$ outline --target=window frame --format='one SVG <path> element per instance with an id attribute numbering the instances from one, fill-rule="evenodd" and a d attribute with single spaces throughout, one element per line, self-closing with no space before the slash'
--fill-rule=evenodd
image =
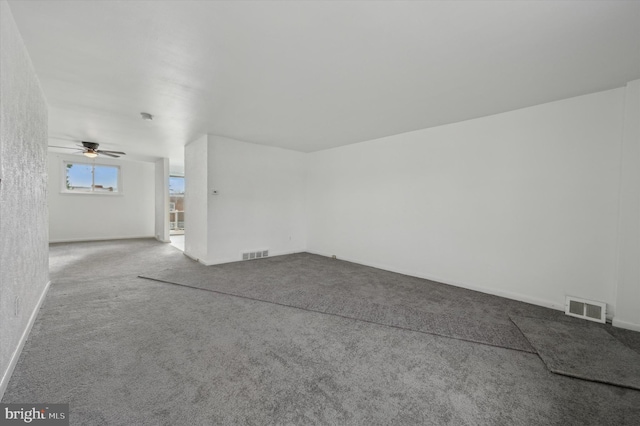
<path id="1" fill-rule="evenodd" d="M 60 193 L 65 194 L 97 195 L 115 196 L 119 196 L 123 195 L 122 174 L 122 169 L 120 165 L 91 161 L 65 160 L 62 161 L 62 169 L 60 181 Z M 68 164 L 76 164 L 80 165 L 91 166 L 92 170 L 92 183 L 90 191 L 73 190 L 66 187 L 67 167 Z M 105 191 L 95 192 L 95 166 L 104 167 L 108 167 L 117 169 L 117 191 Z"/>

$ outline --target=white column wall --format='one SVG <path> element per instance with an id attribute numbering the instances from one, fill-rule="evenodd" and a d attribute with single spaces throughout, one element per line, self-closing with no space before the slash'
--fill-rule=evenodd
<path id="1" fill-rule="evenodd" d="M 208 255 L 208 225 L 207 221 L 208 203 L 208 162 L 207 158 L 208 142 L 208 135 L 203 136 L 185 146 L 185 195 L 184 199 L 185 221 L 185 255 L 197 260 L 206 260 Z"/>
<path id="2" fill-rule="evenodd" d="M 623 141 L 621 161 L 619 244 L 618 248 L 619 252 L 616 314 L 612 324 L 616 326 L 640 331 L 640 80 L 636 80 L 627 84 L 625 91 L 625 99 Z"/>
<path id="3" fill-rule="evenodd" d="M 155 161 L 155 237 L 158 241 L 165 242 L 170 242 L 169 209 L 169 158 L 163 158 Z"/>

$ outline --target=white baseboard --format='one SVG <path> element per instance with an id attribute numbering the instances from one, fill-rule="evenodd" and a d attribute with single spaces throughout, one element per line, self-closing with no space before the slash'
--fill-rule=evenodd
<path id="1" fill-rule="evenodd" d="M 150 238 L 155 239 L 155 235 L 141 235 L 139 236 L 119 236 L 101 237 L 85 238 L 63 239 L 57 239 L 49 240 L 49 243 L 59 243 L 82 242 L 92 242 L 117 240 L 136 239 L 148 239 Z"/>
<path id="2" fill-rule="evenodd" d="M 10 379 L 21 354 L 23 348 L 32 328 L 38 313 L 47 293 L 52 281 L 48 281 L 45 286 L 41 294 L 35 307 L 30 316 L 27 324 L 13 353 L 8 366 L 4 372 L 0 381 L 0 400 L 1 400 L 8 385 Z"/>
<path id="3" fill-rule="evenodd" d="M 454 281 L 438 277 L 392 267 L 350 258 L 341 257 L 338 259 L 379 269 L 425 279 L 432 281 L 466 289 L 480 292 L 519 301 L 556 310 L 564 311 L 564 302 L 560 303 L 516 293 L 459 282 Z M 323 253 L 312 250 L 306 250 L 306 252 L 331 258 L 330 254 Z"/>
<path id="4" fill-rule="evenodd" d="M 185 250 L 183 251 L 183 255 L 184 255 L 190 259 L 197 262 L 205 264 L 202 262 L 200 262 L 200 259 L 192 255 Z"/>
<path id="5" fill-rule="evenodd" d="M 200 263 L 206 266 L 209 266 L 244 261 L 238 257 L 231 258 L 222 258 L 205 260 L 203 259 L 197 259 L 185 253 L 186 256 L 194 260 L 196 260 Z M 291 250 L 276 252 L 272 252 L 270 249 L 270 253 L 267 258 L 298 253 L 307 251 L 303 249 L 295 249 Z M 252 259 L 255 260 L 260 260 L 258 259 Z"/>
<path id="6" fill-rule="evenodd" d="M 640 324 L 637 324 L 621 320 L 618 319 L 614 317 L 612 321 L 612 325 L 615 327 L 622 328 L 626 329 L 640 332 Z"/>

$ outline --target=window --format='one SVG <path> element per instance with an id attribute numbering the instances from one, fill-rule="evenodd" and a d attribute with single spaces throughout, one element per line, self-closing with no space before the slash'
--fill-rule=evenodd
<path id="1" fill-rule="evenodd" d="M 64 175 L 63 192 L 113 194 L 121 192 L 120 183 L 120 166 L 68 162 L 64 161 Z"/>

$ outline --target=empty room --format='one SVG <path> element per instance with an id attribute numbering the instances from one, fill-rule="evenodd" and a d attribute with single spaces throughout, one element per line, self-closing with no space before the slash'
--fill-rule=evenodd
<path id="1" fill-rule="evenodd" d="M 35 1 L 0 0 L 0 425 L 640 425 L 640 1 Z"/>

